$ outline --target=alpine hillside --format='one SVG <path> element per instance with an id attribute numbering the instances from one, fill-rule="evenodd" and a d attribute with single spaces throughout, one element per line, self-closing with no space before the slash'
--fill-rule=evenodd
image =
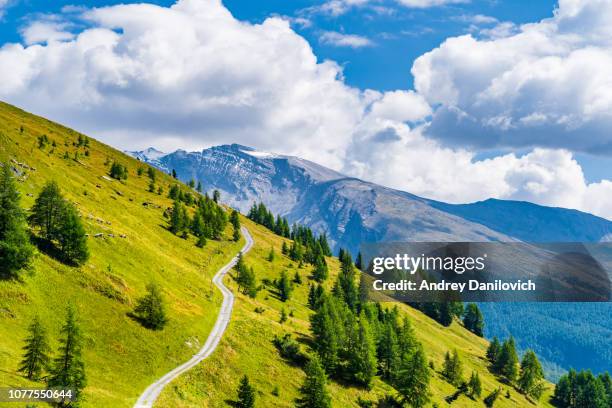
<path id="1" fill-rule="evenodd" d="M 591 242 L 610 241 L 612 237 L 612 221 L 575 210 L 542 206 L 526 202 L 490 199 L 480 202 L 459 205 L 443 203 L 346 176 L 320 165 L 300 158 L 259 151 L 242 145 L 232 144 L 213 147 L 197 152 L 178 151 L 166 154 L 153 149 L 128 153 L 167 172 L 175 171 L 181 180 L 200 182 L 204 191 L 220 190 L 228 204 L 246 213 L 254 202 L 262 202 L 273 212 L 287 217 L 289 221 L 307 225 L 317 232 L 327 233 L 331 246 L 347 248 L 355 255 L 361 242 L 404 241 L 468 241 Z M 612 365 L 612 314 L 609 304 L 527 304 L 483 304 L 483 311 L 490 323 L 485 329 L 486 335 L 503 337 L 511 333 L 515 335 L 519 349 L 534 348 L 543 359 L 548 376 L 554 379 L 571 367 L 597 371 L 609 370 Z"/>

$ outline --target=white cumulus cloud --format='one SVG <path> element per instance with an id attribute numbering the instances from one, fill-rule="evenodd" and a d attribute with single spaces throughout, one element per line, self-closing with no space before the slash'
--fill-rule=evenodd
<path id="1" fill-rule="evenodd" d="M 535 146 L 567 148 L 571 150 L 612 154 L 612 69 L 612 0 L 581 1 L 573 0 L 561 0 L 552 17 L 536 23 L 516 27 L 510 23 L 502 23 L 484 32 L 485 38 L 476 38 L 471 35 L 449 38 L 438 47 L 418 58 L 412 68 L 416 90 L 424 96 L 430 104 L 441 105 L 436 111 L 428 133 L 448 142 L 479 147 L 531 147 Z"/>
<path id="2" fill-rule="evenodd" d="M 511 87 L 520 73 L 515 53 L 499 46 L 499 54 L 493 59 L 484 43 L 495 48 L 498 40 L 486 42 L 468 36 L 452 39 L 417 62 L 417 90 L 375 91 L 352 88 L 344 82 L 341 66 L 332 61 L 318 61 L 307 41 L 292 30 L 288 21 L 272 17 L 257 25 L 235 19 L 219 0 L 181 0 L 171 7 L 142 4 L 118 5 L 95 9 L 66 11 L 81 16 L 86 28 L 72 30 L 71 36 L 55 35 L 66 31 L 65 26 L 55 26 L 55 30 L 24 31 L 24 44 L 5 44 L 0 47 L 0 98 L 94 136 L 118 148 L 137 149 L 152 146 L 169 151 L 177 148 L 196 149 L 223 143 L 240 143 L 275 152 L 298 155 L 352 175 L 432 198 L 454 202 L 467 202 L 491 197 L 528 200 L 543 204 L 577 208 L 612 218 L 612 181 L 587 184 L 580 167 L 567 149 L 538 148 L 521 155 L 507 154 L 481 161 L 474 149 L 450 146 L 427 135 L 439 125 L 440 115 L 453 113 L 470 124 L 486 118 L 487 126 L 512 129 L 517 126 L 512 110 L 505 116 L 495 110 L 514 92 L 521 94 L 521 87 Z M 543 88 L 540 108 L 520 115 L 522 126 L 546 126 L 563 107 L 569 115 L 580 107 L 594 118 L 602 115 L 608 105 L 605 91 L 597 98 L 583 98 L 580 86 L 566 83 L 563 69 L 547 76 L 537 65 L 550 63 L 539 58 L 534 58 L 532 75 L 571 89 L 558 90 L 554 95 Z M 449 68 L 437 60 L 442 49 L 463 54 L 466 50 L 451 43 L 464 42 L 475 47 L 470 58 L 445 54 Z M 533 35 L 522 48 L 547 49 L 551 44 L 545 35 Z M 464 106 L 477 105 L 478 93 L 482 112 L 492 111 L 490 116 L 477 117 Z M 551 109 L 554 97 L 573 94 L 574 100 L 558 99 L 558 110 Z M 594 30 L 592 41 L 603 41 L 604 33 Z M 499 76 L 500 65 L 512 68 L 507 75 Z M 563 126 L 580 126 L 571 116 Z M 585 95 L 594 95 L 598 89 L 590 89 Z M 536 106 L 526 99 L 526 109 Z M 581 52 L 598 52 L 597 47 L 587 50 Z M 479 73 L 467 79 L 466 73 Z M 573 37 L 574 43 L 586 40 Z"/>

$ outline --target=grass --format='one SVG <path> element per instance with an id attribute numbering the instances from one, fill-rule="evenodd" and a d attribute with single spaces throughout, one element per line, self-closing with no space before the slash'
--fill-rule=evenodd
<path id="1" fill-rule="evenodd" d="M 296 264 L 279 254 L 283 239 L 247 220 L 243 220 L 253 235 L 256 244 L 245 258 L 247 265 L 253 266 L 259 280 L 277 278 L 283 270 L 288 270 L 291 277 L 298 270 L 303 280 L 301 285 L 296 286 L 290 300 L 284 303 L 276 298 L 273 291 L 266 288 L 254 299 L 238 293 L 236 283 L 230 278 L 226 278 L 226 284 L 237 294 L 237 298 L 231 323 L 218 349 L 210 358 L 169 385 L 162 394 L 157 407 L 225 407 L 235 399 L 239 380 L 245 373 L 257 390 L 257 407 L 294 407 L 304 376 L 302 368 L 284 360 L 279 354 L 272 342 L 273 336 L 288 333 L 302 343 L 303 350 L 309 350 L 311 338 L 309 330 L 309 317 L 312 312 L 307 308 L 308 278 L 312 267 L 297 268 Z M 425 348 L 428 358 L 433 361 L 435 369 L 431 384 L 432 403 L 440 407 L 449 406 L 444 399 L 455 393 L 456 389 L 445 381 L 440 374 L 445 352 L 456 348 L 464 364 L 464 377 L 468 377 L 473 370 L 478 372 L 482 381 L 483 393 L 479 401 L 474 401 L 462 394 L 452 403 L 452 407 L 465 407 L 484 406 L 482 398 L 499 386 L 504 389 L 494 407 L 550 407 L 549 399 L 552 389 L 551 384 L 539 403 L 531 403 L 511 387 L 502 383 L 488 371 L 485 356 L 487 341 L 468 332 L 457 322 L 446 328 L 421 313 L 407 306 L 395 303 L 384 303 L 385 307 L 399 306 L 401 313 L 408 315 L 416 331 L 417 336 Z M 330 380 L 330 392 L 334 407 L 356 407 L 358 398 L 374 401 L 388 393 L 394 394 L 394 390 L 377 378 L 371 390 L 342 385 Z M 329 287 L 339 269 L 338 260 L 330 258 L 330 278 L 326 282 Z M 284 324 L 278 323 L 282 308 L 294 314 Z M 268 262 L 266 258 L 271 247 L 275 248 L 277 256 L 273 262 Z M 276 386 L 280 390 L 277 397 L 273 392 Z M 510 399 L 504 396 L 510 388 Z"/>
<path id="2" fill-rule="evenodd" d="M 25 273 L 21 281 L 0 281 L 0 385 L 5 386 L 42 386 L 25 380 L 17 371 L 27 327 L 35 314 L 40 316 L 50 335 L 54 351 L 68 303 L 76 306 L 85 338 L 84 356 L 88 380 L 84 406 L 99 407 L 130 407 L 149 383 L 191 356 L 205 340 L 215 321 L 222 296 L 211 283 L 211 278 L 219 268 L 235 255 L 243 243 L 230 242 L 231 228 L 227 231 L 225 239 L 219 242 L 210 240 L 203 249 L 196 248 L 194 238 L 185 240 L 175 236 L 166 230 L 162 211 L 172 203 L 166 196 L 147 192 L 148 178 L 145 173 L 139 178 L 135 171 L 141 163 L 101 143 L 90 140 L 89 156 L 85 156 L 85 149 L 73 146 L 77 133 L 4 104 L 0 104 L 0 161 L 13 159 L 37 170 L 27 170 L 18 187 L 22 194 L 22 207 L 29 208 L 44 183 L 49 180 L 57 180 L 66 198 L 76 204 L 89 234 L 90 260 L 80 268 L 68 267 L 41 253 L 37 255 L 30 270 Z M 136 299 L 145 293 L 145 287 L 151 280 L 159 283 L 167 300 L 169 323 L 163 331 L 146 330 L 126 314 L 133 309 Z M 129 168 L 129 178 L 123 182 L 106 180 L 108 161 L 118 160 Z M 50 145 L 43 150 L 38 148 L 37 137 L 44 134 L 57 145 L 52 154 Z M 157 171 L 158 184 L 167 192 L 173 179 Z M 105 238 L 93 238 L 97 233 L 103 233 Z M 73 159 L 75 150 L 80 153 L 77 161 Z M 63 159 L 65 151 L 70 159 Z M 144 201 L 153 205 L 143 206 Z"/>
<path id="3" fill-rule="evenodd" d="M 27 380 L 17 371 L 26 329 L 34 315 L 40 316 L 48 330 L 55 350 L 67 304 L 75 305 L 85 337 L 84 356 L 88 380 L 83 407 L 129 407 L 147 385 L 187 359 L 203 344 L 215 321 L 221 297 L 210 281 L 215 272 L 236 253 L 244 242 L 230 242 L 230 227 L 221 242 L 211 241 L 202 249 L 196 248 L 194 238 L 182 239 L 168 232 L 162 213 L 172 203 L 163 195 L 149 193 L 146 172 L 140 177 L 135 172 L 142 163 L 91 139 L 88 157 L 83 147 L 74 146 L 78 133 L 0 102 L 0 160 L 13 159 L 37 170 L 26 170 L 19 183 L 23 206 L 29 208 L 44 182 L 56 179 L 67 198 L 76 204 L 89 234 L 90 260 L 80 268 L 67 267 L 40 252 L 20 281 L 0 281 L 0 386 L 44 386 Z M 240 376 L 247 374 L 256 388 L 258 407 L 294 407 L 304 375 L 302 368 L 282 359 L 272 343 L 273 336 L 290 333 L 301 342 L 305 351 L 310 349 L 309 317 L 312 312 L 306 306 L 310 266 L 300 268 L 279 253 L 283 239 L 243 218 L 255 241 L 255 247 L 244 259 L 253 266 L 259 279 L 275 279 L 285 269 L 292 277 L 297 269 L 303 280 L 286 304 L 277 299 L 270 288 L 264 288 L 254 300 L 238 293 L 232 320 L 217 350 L 205 361 L 169 385 L 160 396 L 158 407 L 218 407 L 231 405 Z M 483 384 L 483 396 L 500 386 L 505 389 L 495 407 L 536 406 L 512 389 L 510 399 L 505 398 L 506 386 L 488 372 L 484 356 L 487 342 L 467 331 L 457 323 L 446 328 L 407 306 L 399 305 L 402 313 L 407 314 L 436 369 L 431 385 L 432 402 L 441 407 L 449 405 L 443 400 L 456 390 L 438 374 L 445 351 L 457 348 L 464 363 L 464 376 L 478 370 Z M 169 323 L 163 331 L 146 330 L 127 315 L 150 281 L 160 283 L 168 306 Z M 357 397 L 374 400 L 394 391 L 377 378 L 371 390 L 330 383 L 334 407 L 356 406 Z M 106 175 L 113 159 L 129 167 L 129 178 L 124 181 L 109 181 Z M 461 395 L 451 406 L 456 407 L 483 406 L 482 401 L 475 402 Z M 157 171 L 158 184 L 167 192 L 174 179 Z M 57 145 L 38 148 L 37 138 L 44 134 Z M 339 267 L 337 260 L 330 258 L 330 286 Z M 284 324 L 278 323 L 282 308 L 292 315 Z M 271 246 L 276 249 L 276 260 L 268 263 L 267 258 Z M 550 388 L 537 406 L 548 406 Z M 237 294 L 236 284 L 230 277 L 225 282 Z M 101 232 L 105 238 L 93 238 Z"/>

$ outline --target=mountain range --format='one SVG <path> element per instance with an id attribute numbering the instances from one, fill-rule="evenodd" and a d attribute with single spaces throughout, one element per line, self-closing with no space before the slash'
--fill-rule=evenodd
<path id="1" fill-rule="evenodd" d="M 540 242 L 612 242 L 612 221 L 575 210 L 537 205 L 527 202 L 491 199 L 468 204 L 450 204 L 421 197 L 348 176 L 301 158 L 260 151 L 242 145 L 232 144 L 212 147 L 198 152 L 177 151 L 165 154 L 153 148 L 125 153 L 169 173 L 174 170 L 180 180 L 201 182 L 205 191 L 220 190 L 223 201 L 245 213 L 256 202 L 263 202 L 273 213 L 288 217 L 289 221 L 307 225 L 317 232 L 326 232 L 334 249 L 347 248 L 355 255 L 361 242 L 408 241 L 515 241 Z M 590 368 L 596 371 L 608 369 L 612 366 L 612 321 L 609 304 L 482 304 L 488 322 L 486 336 L 506 336 L 511 333 L 518 337 L 517 345 L 522 349 L 533 348 L 541 355 L 550 379 L 570 368 Z"/>
<path id="2" fill-rule="evenodd" d="M 344 247 L 356 253 L 361 242 L 400 241 L 508 241 L 517 240 L 535 242 L 596 242 L 612 240 L 612 221 L 575 210 L 542 206 L 526 202 L 491 199 L 469 204 L 449 204 L 419 197 L 415 195 L 347 176 L 307 160 L 295 157 L 257 151 L 249 147 L 233 144 L 213 147 L 199 152 L 188 152 L 181 150 L 166 154 L 152 148 L 128 154 L 168 172 L 175 170 L 179 179 L 200 181 L 205 191 L 220 190 L 223 201 L 245 213 L 254 202 L 262 201 L 273 213 L 285 216 L 292 222 L 306 224 L 318 232 L 326 232 L 335 248 Z"/>

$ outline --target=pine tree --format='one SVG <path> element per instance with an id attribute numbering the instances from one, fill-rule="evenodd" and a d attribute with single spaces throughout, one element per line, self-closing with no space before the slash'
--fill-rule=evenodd
<path id="1" fill-rule="evenodd" d="M 300 389 L 301 395 L 302 395 L 298 402 L 298 406 L 302 408 L 331 408 L 331 399 L 327 390 L 327 378 L 318 356 L 313 355 L 305 368 L 306 376 L 304 383 Z"/>
<path id="2" fill-rule="evenodd" d="M 0 173 L 0 278 L 12 278 L 18 276 L 18 271 L 28 265 L 33 254 L 33 247 L 30 245 L 28 236 L 26 231 L 24 214 L 19 205 L 20 197 L 14 182 L 9 165 L 5 162 Z"/>
<path id="3" fill-rule="evenodd" d="M 319 282 L 322 282 L 326 280 L 329 274 L 327 265 L 325 260 L 323 256 L 319 256 L 315 261 L 314 269 L 312 274 L 313 278 L 314 279 Z"/>
<path id="4" fill-rule="evenodd" d="M 39 227 L 41 235 L 44 239 L 51 241 L 57 238 L 57 235 L 60 228 L 65 202 L 61 194 L 58 184 L 52 180 L 45 185 L 38 196 L 32 209 L 32 213 L 29 219 L 31 225 L 35 227 Z"/>
<path id="5" fill-rule="evenodd" d="M 338 286 L 340 290 L 340 294 L 351 310 L 356 310 L 359 298 L 358 289 L 355 281 L 356 275 L 354 267 L 349 253 L 344 251 L 341 261 L 341 270 L 338 276 Z"/>
<path id="6" fill-rule="evenodd" d="M 398 339 L 399 353 L 400 357 L 411 354 L 415 351 L 418 346 L 418 342 L 415 335 L 414 330 L 407 316 L 404 316 L 402 324 L 398 329 Z"/>
<path id="7" fill-rule="evenodd" d="M 202 248 L 206 245 L 207 241 L 206 236 L 203 234 L 198 237 L 198 240 L 196 244 L 197 247 Z"/>
<path id="8" fill-rule="evenodd" d="M 364 386 L 369 387 L 373 378 L 376 373 L 377 364 L 376 355 L 376 347 L 375 340 L 368 324 L 366 317 L 362 314 L 357 324 L 357 330 L 355 330 L 355 338 L 349 341 L 349 346 L 348 367 L 349 371 L 356 382 Z"/>
<path id="9" fill-rule="evenodd" d="M 113 162 L 110 169 L 109 173 L 110 177 L 111 177 L 118 180 L 122 180 L 127 179 L 128 175 L 128 172 L 127 167 L 119 163 L 115 162 Z"/>
<path id="10" fill-rule="evenodd" d="M 89 256 L 85 231 L 76 209 L 73 205 L 65 200 L 62 196 L 58 186 L 55 182 L 49 182 L 44 186 L 36 200 L 30 218 L 30 223 L 34 226 L 40 228 L 42 237 L 51 242 L 57 241 L 62 260 L 79 265 L 85 262 Z"/>
<path id="11" fill-rule="evenodd" d="M 220 194 L 219 190 L 216 190 L 216 188 L 213 192 L 213 200 L 215 203 L 219 203 L 220 199 Z"/>
<path id="12" fill-rule="evenodd" d="M 314 284 L 310 284 L 309 286 L 308 301 L 308 305 L 310 309 L 315 310 L 317 298 L 316 300 L 316 289 Z"/>
<path id="13" fill-rule="evenodd" d="M 200 181 L 199 180 L 197 184 L 196 191 L 198 191 L 200 194 L 202 191 L 202 185 Z"/>
<path id="14" fill-rule="evenodd" d="M 138 300 L 137 304 L 134 310 L 134 314 L 142 323 L 145 327 L 156 330 L 162 330 L 167 321 L 163 297 L 159 288 L 156 284 L 150 283 L 147 287 L 147 294 Z"/>
<path id="15" fill-rule="evenodd" d="M 391 322 L 387 322 L 383 325 L 380 338 L 378 352 L 378 356 L 382 378 L 389 380 L 397 371 L 401 360 L 400 357 L 400 350 L 397 333 L 394 326 Z"/>
<path id="16" fill-rule="evenodd" d="M 288 248 L 286 242 L 287 241 L 283 241 L 282 243 L 281 252 L 283 255 L 287 255 L 288 253 Z"/>
<path id="17" fill-rule="evenodd" d="M 447 352 L 445 356 L 442 373 L 447 379 L 450 383 L 456 386 L 459 386 L 463 380 L 462 365 L 461 361 L 458 354 L 456 348 L 451 355 Z"/>
<path id="18" fill-rule="evenodd" d="M 359 251 L 355 261 L 355 267 L 359 270 L 363 271 L 363 267 L 362 262 L 363 264 L 362 255 L 360 251 Z"/>
<path id="19" fill-rule="evenodd" d="M 319 307 L 311 318 L 311 330 L 315 339 L 315 347 L 324 365 L 326 372 L 331 374 L 335 372 L 339 363 L 339 355 L 341 339 L 341 334 L 337 331 L 341 330 L 340 324 L 336 321 L 336 317 L 334 311 L 334 299 L 326 296 L 321 301 Z"/>
<path id="20" fill-rule="evenodd" d="M 511 337 L 503 343 L 499 357 L 497 363 L 497 372 L 503 376 L 510 382 L 512 382 L 516 380 L 518 373 L 518 358 L 513 337 Z"/>
<path id="21" fill-rule="evenodd" d="M 237 392 L 238 396 L 238 400 L 235 406 L 238 408 L 253 408 L 255 405 L 255 389 L 251 385 L 247 376 L 245 374 L 241 380 Z"/>
<path id="22" fill-rule="evenodd" d="M 450 302 L 441 302 L 439 305 L 439 318 L 437 319 L 439 323 L 446 327 L 450 326 L 452 323 L 454 314 L 451 306 Z"/>
<path id="23" fill-rule="evenodd" d="M 430 399 L 429 386 L 430 376 L 431 376 L 426 357 L 422 347 L 418 346 L 413 354 L 409 355 L 404 355 L 400 364 L 399 372 L 394 382 L 394 386 L 398 391 L 402 397 L 403 403 L 415 408 L 420 408 L 426 406 Z"/>
<path id="24" fill-rule="evenodd" d="M 274 248 L 272 247 L 269 252 L 267 258 L 267 259 L 269 262 L 273 262 L 275 259 L 275 255 Z"/>
<path id="25" fill-rule="evenodd" d="M 528 350 L 523 357 L 520 368 L 520 375 L 517 382 L 518 387 L 521 392 L 537 400 L 539 399 L 544 389 L 544 373 L 540 363 L 537 358 L 536 354 L 532 350 Z"/>
<path id="26" fill-rule="evenodd" d="M 501 351 L 501 345 L 498 338 L 494 336 L 487 349 L 487 350 L 486 354 L 487 358 L 494 368 L 497 366 L 497 362 Z"/>
<path id="27" fill-rule="evenodd" d="M 174 202 L 172 211 L 170 219 L 170 231 L 175 234 L 177 234 L 185 229 L 187 220 L 185 219 L 186 213 L 186 208 L 185 210 L 184 205 L 177 200 L 176 199 Z"/>
<path id="28" fill-rule="evenodd" d="M 240 225 L 239 214 L 235 209 L 231 211 L 230 220 L 231 225 L 232 223 L 233 229 L 233 240 L 236 242 L 240 240 L 241 236 L 240 229 Z"/>
<path id="29" fill-rule="evenodd" d="M 281 301 L 286 302 L 291 297 L 291 293 L 293 289 L 292 284 L 290 280 L 287 275 L 287 271 L 283 271 L 277 284 L 277 288 L 279 292 L 279 296 Z"/>
<path id="30" fill-rule="evenodd" d="M 66 202 L 63 208 L 63 212 L 57 236 L 58 245 L 64 259 L 68 262 L 78 265 L 83 264 L 89 257 L 89 251 L 87 245 L 87 239 L 83 225 L 75 207 L 70 203 Z"/>
<path id="31" fill-rule="evenodd" d="M 482 314 L 478 306 L 474 303 L 469 303 L 466 308 L 464 315 L 463 321 L 465 328 L 477 335 L 483 338 L 484 323 L 484 319 Z"/>
<path id="32" fill-rule="evenodd" d="M 175 179 L 179 178 L 177 176 L 177 171 L 176 173 L 175 169 L 172 169 L 172 177 Z"/>
<path id="33" fill-rule="evenodd" d="M 68 389 L 73 390 L 73 398 L 78 400 L 87 383 L 85 371 L 85 365 L 82 356 L 82 337 L 80 329 L 77 323 L 75 313 L 71 306 L 67 310 L 67 316 L 65 324 L 61 331 L 63 337 L 60 340 L 60 346 L 48 379 L 48 387 Z"/>
<path id="34" fill-rule="evenodd" d="M 482 392 L 482 386 L 481 381 L 477 372 L 474 371 L 473 370 L 467 385 L 467 394 L 469 397 L 474 399 L 480 397 Z"/>
<path id="35" fill-rule="evenodd" d="M 33 380 L 38 380 L 45 369 L 47 369 L 49 361 L 49 347 L 46 332 L 39 318 L 36 316 L 29 327 L 29 336 L 26 340 L 26 344 L 23 348 L 24 352 L 25 352 L 19 370 L 25 374 L 28 379 Z"/>

